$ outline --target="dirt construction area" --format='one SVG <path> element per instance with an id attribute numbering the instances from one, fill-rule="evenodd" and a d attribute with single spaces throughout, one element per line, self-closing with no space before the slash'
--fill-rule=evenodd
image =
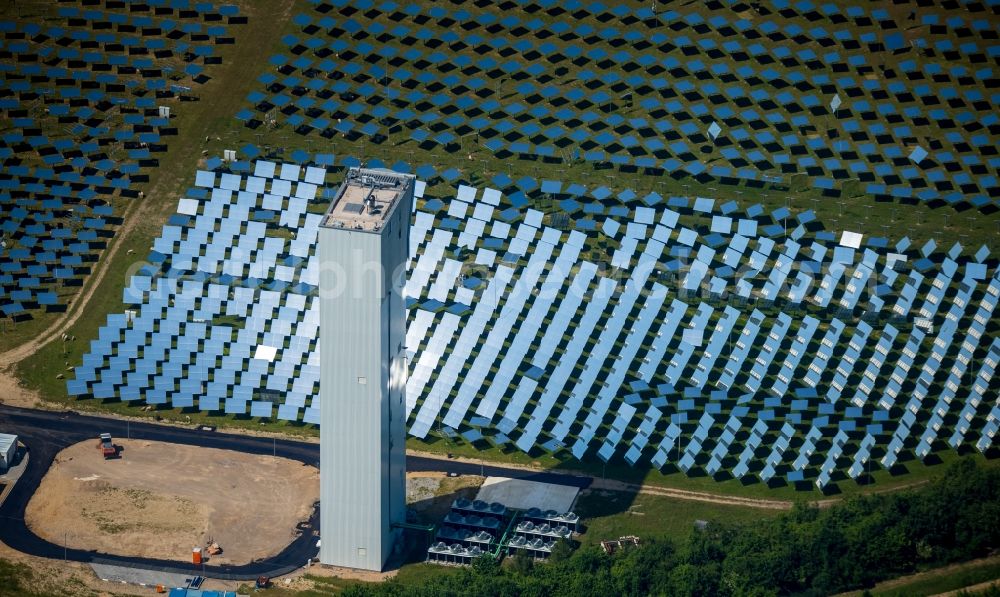
<path id="1" fill-rule="evenodd" d="M 277 554 L 294 538 L 296 525 L 308 519 L 319 496 L 319 469 L 286 459 L 157 442 L 118 439 L 114 443 L 122 447 L 120 459 L 104 460 L 95 439 L 66 448 L 57 457 L 26 509 L 26 523 L 36 534 L 55 544 L 107 553 L 191 562 L 192 547 L 204 547 L 211 540 L 219 544 L 224 552 L 211 558 L 213 564 L 242 564 Z"/>

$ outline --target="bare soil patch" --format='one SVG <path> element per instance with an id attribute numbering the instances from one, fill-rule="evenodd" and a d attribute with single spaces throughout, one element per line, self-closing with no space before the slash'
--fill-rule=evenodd
<path id="1" fill-rule="evenodd" d="M 191 562 L 191 549 L 213 540 L 225 550 L 211 560 L 216 564 L 243 564 L 279 553 L 294 537 L 297 523 L 307 520 L 319 495 L 318 469 L 287 459 L 158 442 L 115 440 L 123 448 L 121 459 L 104 461 L 93 440 L 73 445 L 59 454 L 25 511 L 27 524 L 36 534 L 56 544 L 108 553 Z"/>
<path id="2" fill-rule="evenodd" d="M 12 367 L 0 366 L 0 403 L 6 404 L 17 407 L 32 408 L 40 408 L 42 401 L 37 391 L 30 390 L 23 387 L 12 373 Z M 0 355 L 0 363 L 8 363 L 6 355 Z"/>
<path id="3" fill-rule="evenodd" d="M 443 473 L 420 473 L 408 472 L 406 476 L 407 488 L 407 507 L 415 512 L 419 520 L 424 523 L 437 524 L 446 515 L 455 499 L 462 498 L 473 499 L 485 479 L 483 477 L 471 475 L 464 475 L 456 477 L 449 477 Z"/>

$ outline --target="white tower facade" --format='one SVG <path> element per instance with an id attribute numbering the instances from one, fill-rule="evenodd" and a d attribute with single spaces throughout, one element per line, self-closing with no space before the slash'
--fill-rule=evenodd
<path id="1" fill-rule="evenodd" d="M 405 351 L 406 313 L 402 293 L 409 242 L 409 222 L 414 190 L 414 176 L 384 170 L 351 168 L 320 224 L 318 243 L 320 263 L 320 390 L 321 452 L 320 561 L 324 564 L 381 571 L 391 554 L 398 533 L 392 524 L 405 522 L 405 396 L 406 374 Z"/>

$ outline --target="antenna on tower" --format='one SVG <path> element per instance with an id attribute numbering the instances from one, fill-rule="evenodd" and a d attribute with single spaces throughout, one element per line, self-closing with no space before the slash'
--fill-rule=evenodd
<path id="1" fill-rule="evenodd" d="M 364 203 L 367 207 L 369 214 L 375 214 L 375 190 L 377 188 L 373 180 L 367 195 Z"/>

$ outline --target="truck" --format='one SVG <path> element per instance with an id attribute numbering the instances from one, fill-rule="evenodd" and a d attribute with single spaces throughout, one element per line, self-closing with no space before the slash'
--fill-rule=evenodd
<path id="1" fill-rule="evenodd" d="M 110 433 L 102 433 L 99 437 L 99 442 L 97 447 L 101 450 L 105 460 L 115 458 L 117 455 L 117 451 L 113 443 L 112 437 Z"/>

